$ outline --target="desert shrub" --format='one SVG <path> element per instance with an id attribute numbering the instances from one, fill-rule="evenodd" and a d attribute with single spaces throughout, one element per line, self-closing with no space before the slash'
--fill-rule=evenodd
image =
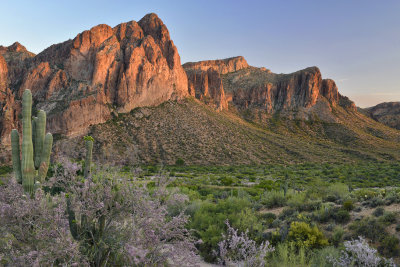
<path id="1" fill-rule="evenodd" d="M 264 213 L 259 215 L 260 219 L 261 220 L 262 220 L 267 227 L 271 225 L 273 223 L 277 216 L 275 214 L 271 213 Z"/>
<path id="2" fill-rule="evenodd" d="M 273 190 L 272 191 L 264 193 L 262 198 L 260 202 L 269 208 L 280 207 L 282 207 L 286 205 L 286 198 L 283 191 L 279 191 Z"/>
<path id="3" fill-rule="evenodd" d="M 268 241 L 263 242 L 258 246 L 255 241 L 249 238 L 247 230 L 238 235 L 238 230 L 230 226 L 229 221 L 226 221 L 227 229 L 227 233 L 222 235 L 223 240 L 218 243 L 218 251 L 214 251 L 218 258 L 218 262 L 223 265 L 230 266 L 252 266 L 256 267 L 260 266 L 265 266 L 265 257 L 267 253 L 274 251 L 274 248 L 270 246 Z"/>
<path id="4" fill-rule="evenodd" d="M 384 212 L 382 216 L 378 219 L 379 221 L 380 222 L 386 225 L 390 225 L 396 223 L 397 219 L 396 221 L 396 213 L 392 212 Z"/>
<path id="5" fill-rule="evenodd" d="M 304 222 L 291 222 L 288 238 L 289 241 L 294 243 L 296 247 L 301 248 L 299 247 L 312 248 L 318 248 L 323 247 L 328 245 L 328 241 L 321 231 L 315 226 L 311 226 Z"/>
<path id="6" fill-rule="evenodd" d="M 263 188 L 262 189 L 270 191 L 270 190 L 277 189 L 279 188 L 279 184 L 278 186 L 274 181 L 270 180 L 263 180 L 261 181 L 260 181 L 258 185 L 255 187 L 259 188 Z"/>
<path id="7" fill-rule="evenodd" d="M 88 265 L 87 258 L 79 251 L 79 243 L 72 238 L 69 231 L 68 221 L 65 215 L 66 206 L 65 195 L 64 193 L 54 196 L 45 193 L 40 189 L 36 190 L 34 198 L 26 196 L 21 185 L 16 183 L 13 178 L 8 183 L 0 187 L 0 265 L 5 266 L 55 266 L 80 264 L 84 266 Z"/>
<path id="8" fill-rule="evenodd" d="M 334 230 L 332 235 L 330 239 L 331 243 L 336 247 L 338 247 L 341 242 L 342 242 L 345 232 L 343 228 L 339 226 L 336 226 Z"/>
<path id="9" fill-rule="evenodd" d="M 336 210 L 330 203 L 326 204 L 325 203 L 321 205 L 321 207 L 312 213 L 312 218 L 316 221 L 323 223 L 325 223 L 329 221 L 334 218 L 334 214 Z"/>
<path id="10" fill-rule="evenodd" d="M 332 217 L 332 205 L 326 204 L 322 204 L 320 208 L 312 213 L 312 218 L 316 221 L 323 223 L 328 222 Z"/>
<path id="11" fill-rule="evenodd" d="M 303 247 L 298 248 L 292 243 L 288 243 L 287 242 L 278 244 L 275 248 L 275 251 L 268 256 L 267 262 L 266 266 L 277 267 L 281 267 L 302 266 L 309 266 L 307 256 L 306 249 Z"/>
<path id="12" fill-rule="evenodd" d="M 343 203 L 342 208 L 345 210 L 350 211 L 354 209 L 354 204 L 352 200 L 348 199 L 349 200 L 345 200 Z"/>
<path id="13" fill-rule="evenodd" d="M 350 194 L 348 186 L 344 184 L 340 183 L 336 183 L 328 186 L 326 194 L 326 195 L 322 197 L 325 199 L 333 202 L 338 200 L 342 200 L 346 199 L 349 195 Z"/>
<path id="14" fill-rule="evenodd" d="M 375 209 L 372 214 L 376 217 L 379 217 L 383 215 L 385 211 L 384 208 L 380 207 L 379 207 Z"/>
<path id="15" fill-rule="evenodd" d="M 389 205 L 393 203 L 399 203 L 400 201 L 400 196 L 398 190 L 394 189 L 391 190 L 386 193 L 384 200 L 385 204 L 385 205 Z"/>
<path id="16" fill-rule="evenodd" d="M 366 200 L 366 204 L 370 207 L 374 208 L 380 206 L 385 205 L 385 203 L 383 199 L 381 197 L 377 196 L 378 197 L 374 197 L 367 201 Z"/>
<path id="17" fill-rule="evenodd" d="M 335 221 L 338 223 L 345 223 L 349 222 L 350 218 L 350 214 L 349 211 L 343 209 L 339 209 L 334 215 Z"/>
<path id="18" fill-rule="evenodd" d="M 188 217 L 183 213 L 184 203 L 188 200 L 187 196 L 179 194 L 167 187 L 167 177 L 159 176 L 156 185 L 149 189 L 144 186 L 138 186 L 134 181 L 128 181 L 115 172 L 99 170 L 93 173 L 92 178 L 86 179 L 75 175 L 77 165 L 66 162 L 63 167 L 62 172 L 58 172 L 49 182 L 50 187 L 56 186 L 66 192 L 67 200 L 67 209 L 66 215 L 68 219 L 70 231 L 75 240 L 79 243 L 81 253 L 85 255 L 92 266 L 115 265 L 127 264 L 157 265 L 164 264 L 168 262 L 179 265 L 194 265 L 197 259 L 195 252 L 194 240 L 189 232 L 185 227 L 188 222 Z"/>
<path id="19" fill-rule="evenodd" d="M 289 206 L 299 211 L 312 211 L 318 209 L 321 205 L 321 200 L 315 199 L 310 199 L 308 198 L 306 193 L 304 192 L 300 192 L 302 193 L 292 194 L 290 197 L 287 202 Z"/>
<path id="20" fill-rule="evenodd" d="M 278 217 L 281 219 L 286 219 L 293 216 L 296 217 L 297 217 L 298 213 L 299 213 L 296 209 L 292 208 L 288 207 L 290 208 L 284 208 L 282 212 L 280 213 Z"/>
<path id="21" fill-rule="evenodd" d="M 380 245 L 378 248 L 378 250 L 381 254 L 385 256 L 390 257 L 398 256 L 400 251 L 399 248 L 399 239 L 396 237 L 392 235 L 388 235 L 381 240 Z"/>
<path id="22" fill-rule="evenodd" d="M 360 239 L 349 241 L 344 242 L 345 249 L 341 251 L 340 257 L 328 256 L 326 260 L 335 266 L 345 267 L 354 266 L 364 266 L 368 267 L 383 266 L 396 266 L 392 260 L 388 260 L 379 256 L 376 250 L 368 245 L 367 241 L 361 237 L 358 238 Z"/>
<path id="23" fill-rule="evenodd" d="M 364 189 L 359 189 L 352 192 L 353 196 L 359 200 L 360 201 L 362 201 L 370 199 L 378 195 L 379 194 L 375 191 L 368 189 L 362 188 Z"/>
<path id="24" fill-rule="evenodd" d="M 334 247 L 330 246 L 328 247 L 324 247 L 324 248 L 312 251 L 312 252 L 310 256 L 309 266 L 312 267 L 334 267 L 333 263 L 327 262 L 327 258 L 330 257 L 335 258 L 339 257 L 340 253 L 340 250 Z"/>
<path id="25" fill-rule="evenodd" d="M 177 158 L 179 159 L 176 159 L 175 164 L 177 166 L 181 166 L 185 165 L 185 161 L 181 158 Z"/>
<path id="26" fill-rule="evenodd" d="M 356 237 L 357 236 L 365 236 L 365 237 L 370 239 L 375 242 L 380 240 L 385 237 L 385 227 L 375 218 L 368 217 L 366 218 L 361 219 L 363 220 L 356 221 L 351 224 L 350 223 L 349 229 L 352 230 Z"/>
<path id="27" fill-rule="evenodd" d="M 231 177 L 229 176 L 225 176 L 220 179 L 220 183 L 225 186 L 230 186 L 236 181 Z"/>
<path id="28" fill-rule="evenodd" d="M 212 251 L 217 249 L 218 244 L 222 239 L 221 235 L 225 232 L 226 227 L 225 222 L 228 219 L 234 228 L 238 229 L 242 232 L 249 228 L 249 234 L 252 239 L 261 234 L 262 225 L 254 211 L 251 208 L 251 202 L 248 198 L 230 197 L 229 198 L 219 200 L 215 203 L 210 201 L 203 201 L 199 209 L 195 212 L 189 225 L 189 227 L 195 230 L 195 236 L 202 240 L 202 244 L 198 245 L 200 253 L 204 258 L 207 261 L 211 262 L 216 260 L 216 258 Z"/>

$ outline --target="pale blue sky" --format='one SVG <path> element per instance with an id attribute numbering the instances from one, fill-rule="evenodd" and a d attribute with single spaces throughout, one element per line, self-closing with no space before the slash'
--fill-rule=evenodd
<path id="1" fill-rule="evenodd" d="M 157 13 L 167 26 L 181 56 L 182 62 L 221 58 L 241 55 L 245 57 L 250 65 L 264 66 L 278 73 L 288 73 L 310 66 L 319 66 L 324 78 L 332 78 L 337 82 L 340 92 L 354 100 L 361 107 L 369 106 L 385 101 L 400 101 L 400 1 L 391 0 L 385 1 L 318 0 L 310 1 L 291 0 L 257 1 L 212 0 L 198 1 L 183 0 L 165 1 L 125 1 L 121 0 L 107 1 L 72 0 L 68 1 L 14 1 L 2 1 L 0 21 L 0 45 L 9 45 L 17 40 L 34 53 L 38 53 L 50 45 L 73 38 L 80 32 L 98 24 L 103 23 L 113 26 L 126 21 L 139 20 L 146 14 L 152 12 Z"/>

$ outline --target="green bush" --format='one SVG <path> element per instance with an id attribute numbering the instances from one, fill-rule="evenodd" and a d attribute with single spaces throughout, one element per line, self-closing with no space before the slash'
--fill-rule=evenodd
<path id="1" fill-rule="evenodd" d="M 272 222 L 276 219 L 276 215 L 272 213 L 264 213 L 260 215 L 259 216 L 262 221 L 264 221 L 264 224 L 268 226 L 272 224 Z"/>
<path id="2" fill-rule="evenodd" d="M 220 180 L 220 183 L 225 186 L 230 186 L 235 182 L 233 178 L 228 176 L 229 177 L 224 176 L 226 177 L 222 177 Z"/>
<path id="3" fill-rule="evenodd" d="M 325 247 L 321 249 L 315 250 L 313 252 L 310 259 L 310 266 L 313 267 L 334 267 L 333 263 L 327 261 L 327 257 L 334 258 L 339 258 L 340 254 L 340 250 L 337 248 L 330 246 L 329 247 Z M 296 265 L 299 266 L 301 265 Z"/>
<path id="4" fill-rule="evenodd" d="M 262 225 L 259 218 L 251 208 L 251 203 L 248 198 L 228 197 L 229 198 L 219 200 L 215 203 L 210 201 L 203 201 L 197 209 L 192 217 L 192 220 L 188 227 L 190 229 L 194 229 L 195 235 L 204 242 L 198 246 L 200 253 L 204 258 L 205 260 L 211 262 L 215 260 L 215 255 L 213 255 L 212 251 L 217 249 L 217 244 L 222 238 L 222 233 L 226 233 L 226 220 L 228 219 L 232 226 L 242 232 L 249 230 L 249 236 L 253 239 L 255 239 L 262 234 Z"/>
<path id="5" fill-rule="evenodd" d="M 348 211 L 343 209 L 339 209 L 334 216 L 335 216 L 335 221 L 339 223 L 345 223 L 349 222 L 350 218 L 350 215 Z"/>
<path id="6" fill-rule="evenodd" d="M 378 251 L 382 254 L 387 257 L 391 257 L 398 256 L 400 251 L 399 248 L 399 239 L 394 236 L 390 235 L 386 235 L 388 236 L 384 237 L 380 244 L 379 248 L 378 246 Z"/>
<path id="7" fill-rule="evenodd" d="M 185 161 L 181 158 L 179 158 L 175 161 L 175 165 L 177 166 L 181 166 L 185 165 Z"/>
<path id="8" fill-rule="evenodd" d="M 380 240 L 386 236 L 385 229 L 384 225 L 375 218 L 368 217 L 363 219 L 362 220 L 353 222 L 349 227 L 349 229 L 353 231 L 354 235 L 354 237 L 362 236 L 370 239 L 374 242 Z"/>
<path id="9" fill-rule="evenodd" d="M 279 191 L 273 190 L 272 191 L 264 193 L 262 198 L 261 201 L 262 204 L 269 208 L 280 207 L 282 207 L 286 205 L 286 198 L 283 191 Z"/>
<path id="10" fill-rule="evenodd" d="M 330 204 L 322 204 L 320 208 L 317 210 L 313 212 L 312 217 L 315 220 L 322 223 L 325 223 L 329 221 L 333 218 L 335 210 L 333 206 Z"/>
<path id="11" fill-rule="evenodd" d="M 328 240 L 319 229 L 315 226 L 311 226 L 304 222 L 292 222 L 289 232 L 288 237 L 289 241 L 294 243 L 296 247 L 301 248 L 299 247 L 312 248 L 320 248 L 328 245 Z"/>
<path id="12" fill-rule="evenodd" d="M 308 198 L 306 193 L 304 192 L 303 192 L 295 194 L 291 194 L 290 197 L 287 202 L 289 206 L 299 211 L 312 211 L 318 209 L 321 205 L 321 200 L 315 199 L 310 199 Z"/>
<path id="13" fill-rule="evenodd" d="M 343 228 L 339 226 L 335 227 L 334 231 L 330 239 L 331 243 L 336 247 L 338 247 L 341 242 L 342 242 L 345 232 Z"/>
<path id="14" fill-rule="evenodd" d="M 375 209 L 372 214 L 376 217 L 379 217 L 383 215 L 385 211 L 384 208 L 380 207 L 379 207 Z"/>
<path id="15" fill-rule="evenodd" d="M 348 199 L 349 200 L 344 201 L 342 206 L 344 210 L 350 211 L 354 209 L 354 204 L 352 200 Z"/>
<path id="16" fill-rule="evenodd" d="M 381 222 L 386 225 L 390 225 L 396 223 L 397 219 L 396 221 L 396 213 L 392 212 L 384 212 L 382 216 L 378 219 L 379 221 L 380 222 Z"/>
<path id="17" fill-rule="evenodd" d="M 344 184 L 340 183 L 336 183 L 328 186 L 326 194 L 323 198 L 332 201 L 342 200 L 346 199 L 349 195 L 350 194 L 348 186 Z"/>
<path id="18" fill-rule="evenodd" d="M 308 258 L 306 253 L 306 249 L 303 247 L 297 249 L 293 243 L 279 243 L 276 247 L 274 252 L 270 254 L 267 260 L 267 266 L 274 267 L 282 267 L 303 266 L 309 266 Z"/>

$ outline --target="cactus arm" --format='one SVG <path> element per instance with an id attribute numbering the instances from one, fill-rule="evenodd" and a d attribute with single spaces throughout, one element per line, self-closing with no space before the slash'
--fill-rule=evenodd
<path id="1" fill-rule="evenodd" d="M 35 157 L 34 159 L 35 163 L 35 167 L 36 169 L 40 168 L 40 167 L 42 160 L 42 154 L 43 146 L 45 138 L 46 124 L 46 113 L 42 110 L 41 109 L 38 113 L 38 117 L 36 121 L 36 130 L 34 142 L 35 144 Z"/>
<path id="2" fill-rule="evenodd" d="M 36 128 L 37 118 L 38 117 L 32 117 L 32 138 L 33 146 L 34 156 L 36 152 L 35 143 Z M 35 167 L 36 169 L 36 166 Z"/>
<path id="3" fill-rule="evenodd" d="M 19 135 L 17 130 L 15 129 L 13 129 L 11 133 L 12 154 L 12 158 L 14 174 L 16 179 L 18 183 L 22 183 L 21 165 L 20 154 L 20 148 Z"/>
<path id="4" fill-rule="evenodd" d="M 32 195 L 34 191 L 34 183 L 35 169 L 33 159 L 33 153 L 32 130 L 31 119 L 32 99 L 32 95 L 30 90 L 26 90 L 23 94 L 22 107 L 22 133 L 23 137 L 22 140 L 22 156 L 21 160 L 22 180 L 23 187 L 26 192 Z"/>
<path id="5" fill-rule="evenodd" d="M 52 134 L 48 133 L 47 133 L 45 137 L 42 151 L 40 163 L 38 180 L 40 183 L 44 183 L 43 182 L 46 177 L 47 173 L 50 163 L 50 157 L 52 146 L 53 141 L 53 137 Z"/>
<path id="6" fill-rule="evenodd" d="M 84 176 L 86 179 L 90 177 L 91 173 L 92 154 L 93 146 L 93 138 L 91 137 L 85 137 L 86 155 L 85 161 Z"/>

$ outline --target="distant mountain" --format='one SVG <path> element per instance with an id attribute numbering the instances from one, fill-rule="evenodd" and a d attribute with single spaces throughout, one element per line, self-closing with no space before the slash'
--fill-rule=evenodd
<path id="1" fill-rule="evenodd" d="M 376 120 L 390 127 L 392 127 L 400 130 L 400 102 L 384 102 L 386 103 L 381 103 L 375 106 L 364 109 L 365 114 L 366 114 Z"/>
<path id="2" fill-rule="evenodd" d="M 243 57 L 185 63 L 181 65 L 179 53 L 169 35 L 168 29 L 156 14 L 148 14 L 138 22 L 132 21 L 112 27 L 102 24 L 78 34 L 74 39 L 50 46 L 38 55 L 31 53 L 18 43 L 0 49 L 0 162 L 10 162 L 9 146 L 11 128 L 20 128 L 21 98 L 22 92 L 27 88 L 32 90 L 34 101 L 34 110 L 43 109 L 48 113 L 48 130 L 55 136 L 54 157 L 65 155 L 79 158 L 83 150 L 82 135 L 91 134 L 96 140 L 94 155 L 98 160 L 119 163 L 162 163 L 173 164 L 177 158 L 183 158 L 187 164 L 260 164 L 268 162 L 292 163 L 297 162 L 346 162 L 364 160 L 376 161 L 400 159 L 400 131 L 387 127 L 357 111 L 353 102 L 340 94 L 334 80 L 323 79 L 318 67 L 312 67 L 289 74 L 276 74 L 267 69 L 250 66 Z"/>

